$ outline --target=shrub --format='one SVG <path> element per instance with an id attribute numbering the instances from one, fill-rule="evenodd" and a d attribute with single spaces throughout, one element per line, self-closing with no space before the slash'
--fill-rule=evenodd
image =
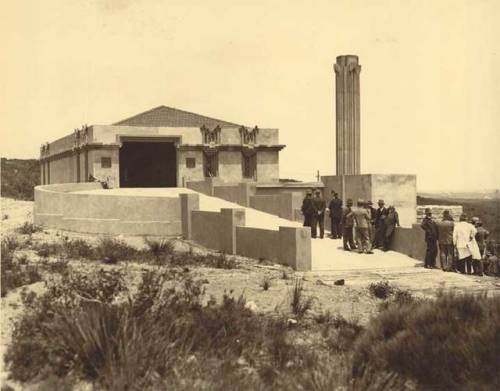
<path id="1" fill-rule="evenodd" d="M 96 258 L 106 263 L 114 264 L 119 261 L 123 261 L 130 260 L 138 256 L 139 252 L 138 250 L 122 241 L 117 239 L 107 238 L 101 238 L 95 250 Z"/>
<path id="2" fill-rule="evenodd" d="M 272 281 L 269 275 L 264 275 L 261 281 L 260 286 L 264 289 L 262 290 L 266 291 L 270 288 L 271 284 L 271 280 Z"/>
<path id="3" fill-rule="evenodd" d="M 290 304 L 293 314 L 300 318 L 310 309 L 311 309 L 314 301 L 314 297 L 305 297 L 303 294 L 303 283 L 302 278 L 295 278 L 294 284 L 292 289 L 290 292 Z"/>
<path id="4" fill-rule="evenodd" d="M 16 250 L 16 249 L 20 247 L 20 244 L 16 236 L 8 235 L 10 236 L 5 236 L 2 238 L 1 245 L 1 253 L 3 254 L 7 252 L 12 252 Z"/>
<path id="5" fill-rule="evenodd" d="M 44 242 L 35 246 L 35 250 L 38 256 L 45 258 L 56 255 L 62 252 L 62 246 L 58 243 L 50 243 Z"/>
<path id="6" fill-rule="evenodd" d="M 1 259 L 1 282 L 1 297 L 7 296 L 8 291 L 26 285 L 41 281 L 42 278 L 37 266 L 31 265 L 27 256 L 23 254 L 14 259 L 14 254 L 15 242 L 12 241 L 8 240 L 2 240 Z"/>
<path id="7" fill-rule="evenodd" d="M 488 298 L 484 296 L 442 294 L 435 300 L 423 300 L 401 304 L 396 302 L 380 313 L 371 323 L 356 345 L 353 364 L 353 377 L 362 376 L 369 366 L 376 371 L 393 371 L 416 382 L 424 389 L 440 389 L 467 390 L 474 389 L 487 390 L 500 389 L 500 374 L 498 367 L 500 336 L 498 325 L 500 321 L 500 297 Z"/>
<path id="8" fill-rule="evenodd" d="M 386 299 L 394 293 L 395 289 L 390 285 L 388 281 L 380 281 L 375 283 L 371 283 L 368 288 L 371 295 L 377 298 L 382 299 Z"/>
<path id="9" fill-rule="evenodd" d="M 40 232 L 42 229 L 39 227 L 30 222 L 25 222 L 19 227 L 18 227 L 16 231 L 21 234 L 28 235 L 32 235 L 33 233 Z"/>
<path id="10" fill-rule="evenodd" d="M 158 240 L 154 240 L 146 238 L 145 241 L 148 251 L 153 257 L 156 264 L 164 263 L 171 259 L 172 255 L 174 252 L 174 242 L 169 240 L 164 239 Z"/>
<path id="11" fill-rule="evenodd" d="M 83 258 L 86 259 L 91 259 L 95 257 L 95 251 L 93 247 L 89 243 L 82 239 L 64 239 L 62 246 L 65 253 L 68 258 L 77 259 Z"/>
<path id="12" fill-rule="evenodd" d="M 186 252 L 177 253 L 173 254 L 170 260 L 170 264 L 173 266 L 183 266 L 192 265 L 205 266 L 213 268 L 228 269 L 234 269 L 238 267 L 236 260 L 232 257 L 228 257 L 225 253 L 216 254 L 212 253 L 204 254 L 194 254 L 190 251 Z"/>

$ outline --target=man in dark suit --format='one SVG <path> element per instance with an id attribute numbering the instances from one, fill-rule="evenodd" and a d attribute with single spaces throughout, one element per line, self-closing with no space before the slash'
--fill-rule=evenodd
<path id="1" fill-rule="evenodd" d="M 321 194 L 321 190 L 316 190 L 315 195 L 312 202 L 313 204 L 313 210 L 314 210 L 312 222 L 312 238 L 317 238 L 317 227 L 319 224 L 320 234 L 320 238 L 323 239 L 324 237 L 324 218 L 326 207 L 326 203 Z"/>
<path id="2" fill-rule="evenodd" d="M 437 225 L 432 218 L 432 212 L 430 208 L 425 208 L 425 216 L 421 224 L 421 228 L 425 231 L 426 251 L 424 266 L 426 268 L 435 268 L 435 262 L 438 250 L 437 246 L 438 236 L 438 229 Z"/>
<path id="3" fill-rule="evenodd" d="M 302 213 L 304 217 L 304 221 L 303 226 L 306 227 L 312 227 L 312 221 L 314 212 L 312 195 L 312 191 L 307 191 L 306 196 L 303 201 L 301 209 Z"/>
<path id="4" fill-rule="evenodd" d="M 379 248 L 383 247 L 383 243 L 385 236 L 385 225 L 384 223 L 388 213 L 384 200 L 378 200 L 378 209 L 376 210 L 374 223 L 375 227 L 375 238 L 373 248 Z"/>
<path id="5" fill-rule="evenodd" d="M 331 239 L 340 239 L 342 236 L 341 230 L 342 208 L 342 200 L 338 198 L 338 194 L 334 191 L 331 192 L 333 197 L 330 202 L 328 208 L 330 212 L 331 226 Z"/>

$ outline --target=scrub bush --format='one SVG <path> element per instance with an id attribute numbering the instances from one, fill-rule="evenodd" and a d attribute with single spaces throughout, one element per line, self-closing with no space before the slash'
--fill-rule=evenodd
<path id="1" fill-rule="evenodd" d="M 423 389 L 484 390 L 500 389 L 500 371 L 498 371 L 498 358 L 500 354 L 500 297 L 488 298 L 484 296 L 464 295 L 460 296 L 442 293 L 436 300 L 422 300 L 410 302 L 395 302 L 390 305 L 371 321 L 366 331 L 359 339 L 354 352 L 353 371 L 354 377 L 363 376 L 368 367 L 376 371 L 393 371 L 418 383 Z"/>

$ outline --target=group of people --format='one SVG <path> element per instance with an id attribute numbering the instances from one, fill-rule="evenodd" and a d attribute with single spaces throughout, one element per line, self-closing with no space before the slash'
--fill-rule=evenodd
<path id="1" fill-rule="evenodd" d="M 452 271 L 467 274 L 483 275 L 485 268 L 495 274 L 495 268 L 498 269 L 498 265 L 495 261 L 495 249 L 489 251 L 487 247 L 487 240 L 489 233 L 483 226 L 483 224 L 479 218 L 473 217 L 469 222 L 466 214 L 461 215 L 458 222 L 454 222 L 453 218 L 448 210 L 443 211 L 442 220 L 437 222 L 432 218 L 432 212 L 430 208 L 425 208 L 425 216 L 421 224 L 422 229 L 425 231 L 426 251 L 424 266 L 426 268 L 436 268 L 436 259 L 439 247 L 440 262 L 442 270 L 447 272 Z"/>
<path id="2" fill-rule="evenodd" d="M 372 248 L 379 248 L 385 251 L 389 250 L 396 227 L 400 225 L 398 214 L 394 206 L 385 207 L 385 203 L 382 199 L 378 201 L 378 208 L 373 208 L 373 202 L 359 199 L 355 208 L 352 199 L 347 199 L 345 207 L 335 190 L 331 192 L 331 199 L 327 207 L 326 202 L 322 196 L 321 191 L 315 189 L 313 197 L 313 191 L 308 191 L 302 205 L 302 213 L 304 217 L 304 226 L 311 227 L 311 238 L 317 238 L 319 226 L 319 238 L 324 239 L 324 222 L 325 216 L 328 212 L 331 222 L 331 239 L 343 239 L 343 248 L 347 251 L 356 250 L 360 253 L 373 254 Z"/>

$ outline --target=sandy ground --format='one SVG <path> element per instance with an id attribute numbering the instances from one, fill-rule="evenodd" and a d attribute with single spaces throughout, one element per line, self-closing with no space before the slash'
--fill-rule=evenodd
<path id="1" fill-rule="evenodd" d="M 376 251 L 374 255 L 364 255 L 342 251 L 340 241 L 328 239 L 314 239 L 312 249 L 314 270 L 310 272 L 298 273 L 287 267 L 279 265 L 263 265 L 254 260 L 235 256 L 240 268 L 229 270 L 215 269 L 203 267 L 192 268 L 193 273 L 204 279 L 207 297 L 212 295 L 220 300 L 225 291 L 237 296 L 243 294 L 247 300 L 253 302 L 258 312 L 289 312 L 289 298 L 294 276 L 304 277 L 304 295 L 314 297 L 314 306 L 308 316 L 325 311 L 341 314 L 346 318 L 366 323 L 377 311 L 380 300 L 370 297 L 367 287 L 371 283 L 387 279 L 392 285 L 412 291 L 416 295 L 434 296 L 441 289 L 450 289 L 462 292 L 473 292 L 486 291 L 489 295 L 500 294 L 500 280 L 496 278 L 467 276 L 435 270 L 424 269 L 419 262 L 400 254 L 393 252 L 384 253 Z M 17 235 L 22 239 L 22 235 L 15 233 L 15 229 L 26 221 L 31 221 L 33 203 L 8 199 L 1 199 L 1 214 L 3 218 L 0 229 L 2 235 Z M 0 353 L 2 357 L 10 341 L 14 321 L 22 312 L 19 294 L 22 288 L 18 288 L 1 299 Z M 90 242 L 98 241 L 98 237 L 54 230 L 45 230 L 32 235 L 33 242 L 58 241 L 63 236 L 84 238 Z M 210 210 L 235 205 L 212 197 L 202 196 L 200 202 L 203 209 Z M 281 224 L 276 217 L 265 213 L 250 210 L 249 215 L 255 216 L 256 220 Z M 125 268 L 130 274 L 138 276 L 145 265 L 129 263 L 109 267 Z M 99 262 L 75 261 L 70 264 L 77 268 L 103 267 Z M 178 240 L 175 244 L 177 248 L 186 249 L 191 246 L 197 251 L 206 252 L 210 251 L 194 244 Z M 130 244 L 139 247 L 145 245 L 142 237 L 119 237 Z M 8 374 L 1 359 L 0 364 L 0 382 L 4 382 Z M 262 287 L 262 282 L 267 275 L 271 280 L 271 287 L 266 292 Z M 39 260 L 32 250 L 23 250 L 33 263 Z M 43 291 L 43 281 L 27 287 L 38 292 Z M 334 280 L 345 279 L 345 286 L 334 286 Z M 19 385 L 8 382 L 19 390 Z"/>

